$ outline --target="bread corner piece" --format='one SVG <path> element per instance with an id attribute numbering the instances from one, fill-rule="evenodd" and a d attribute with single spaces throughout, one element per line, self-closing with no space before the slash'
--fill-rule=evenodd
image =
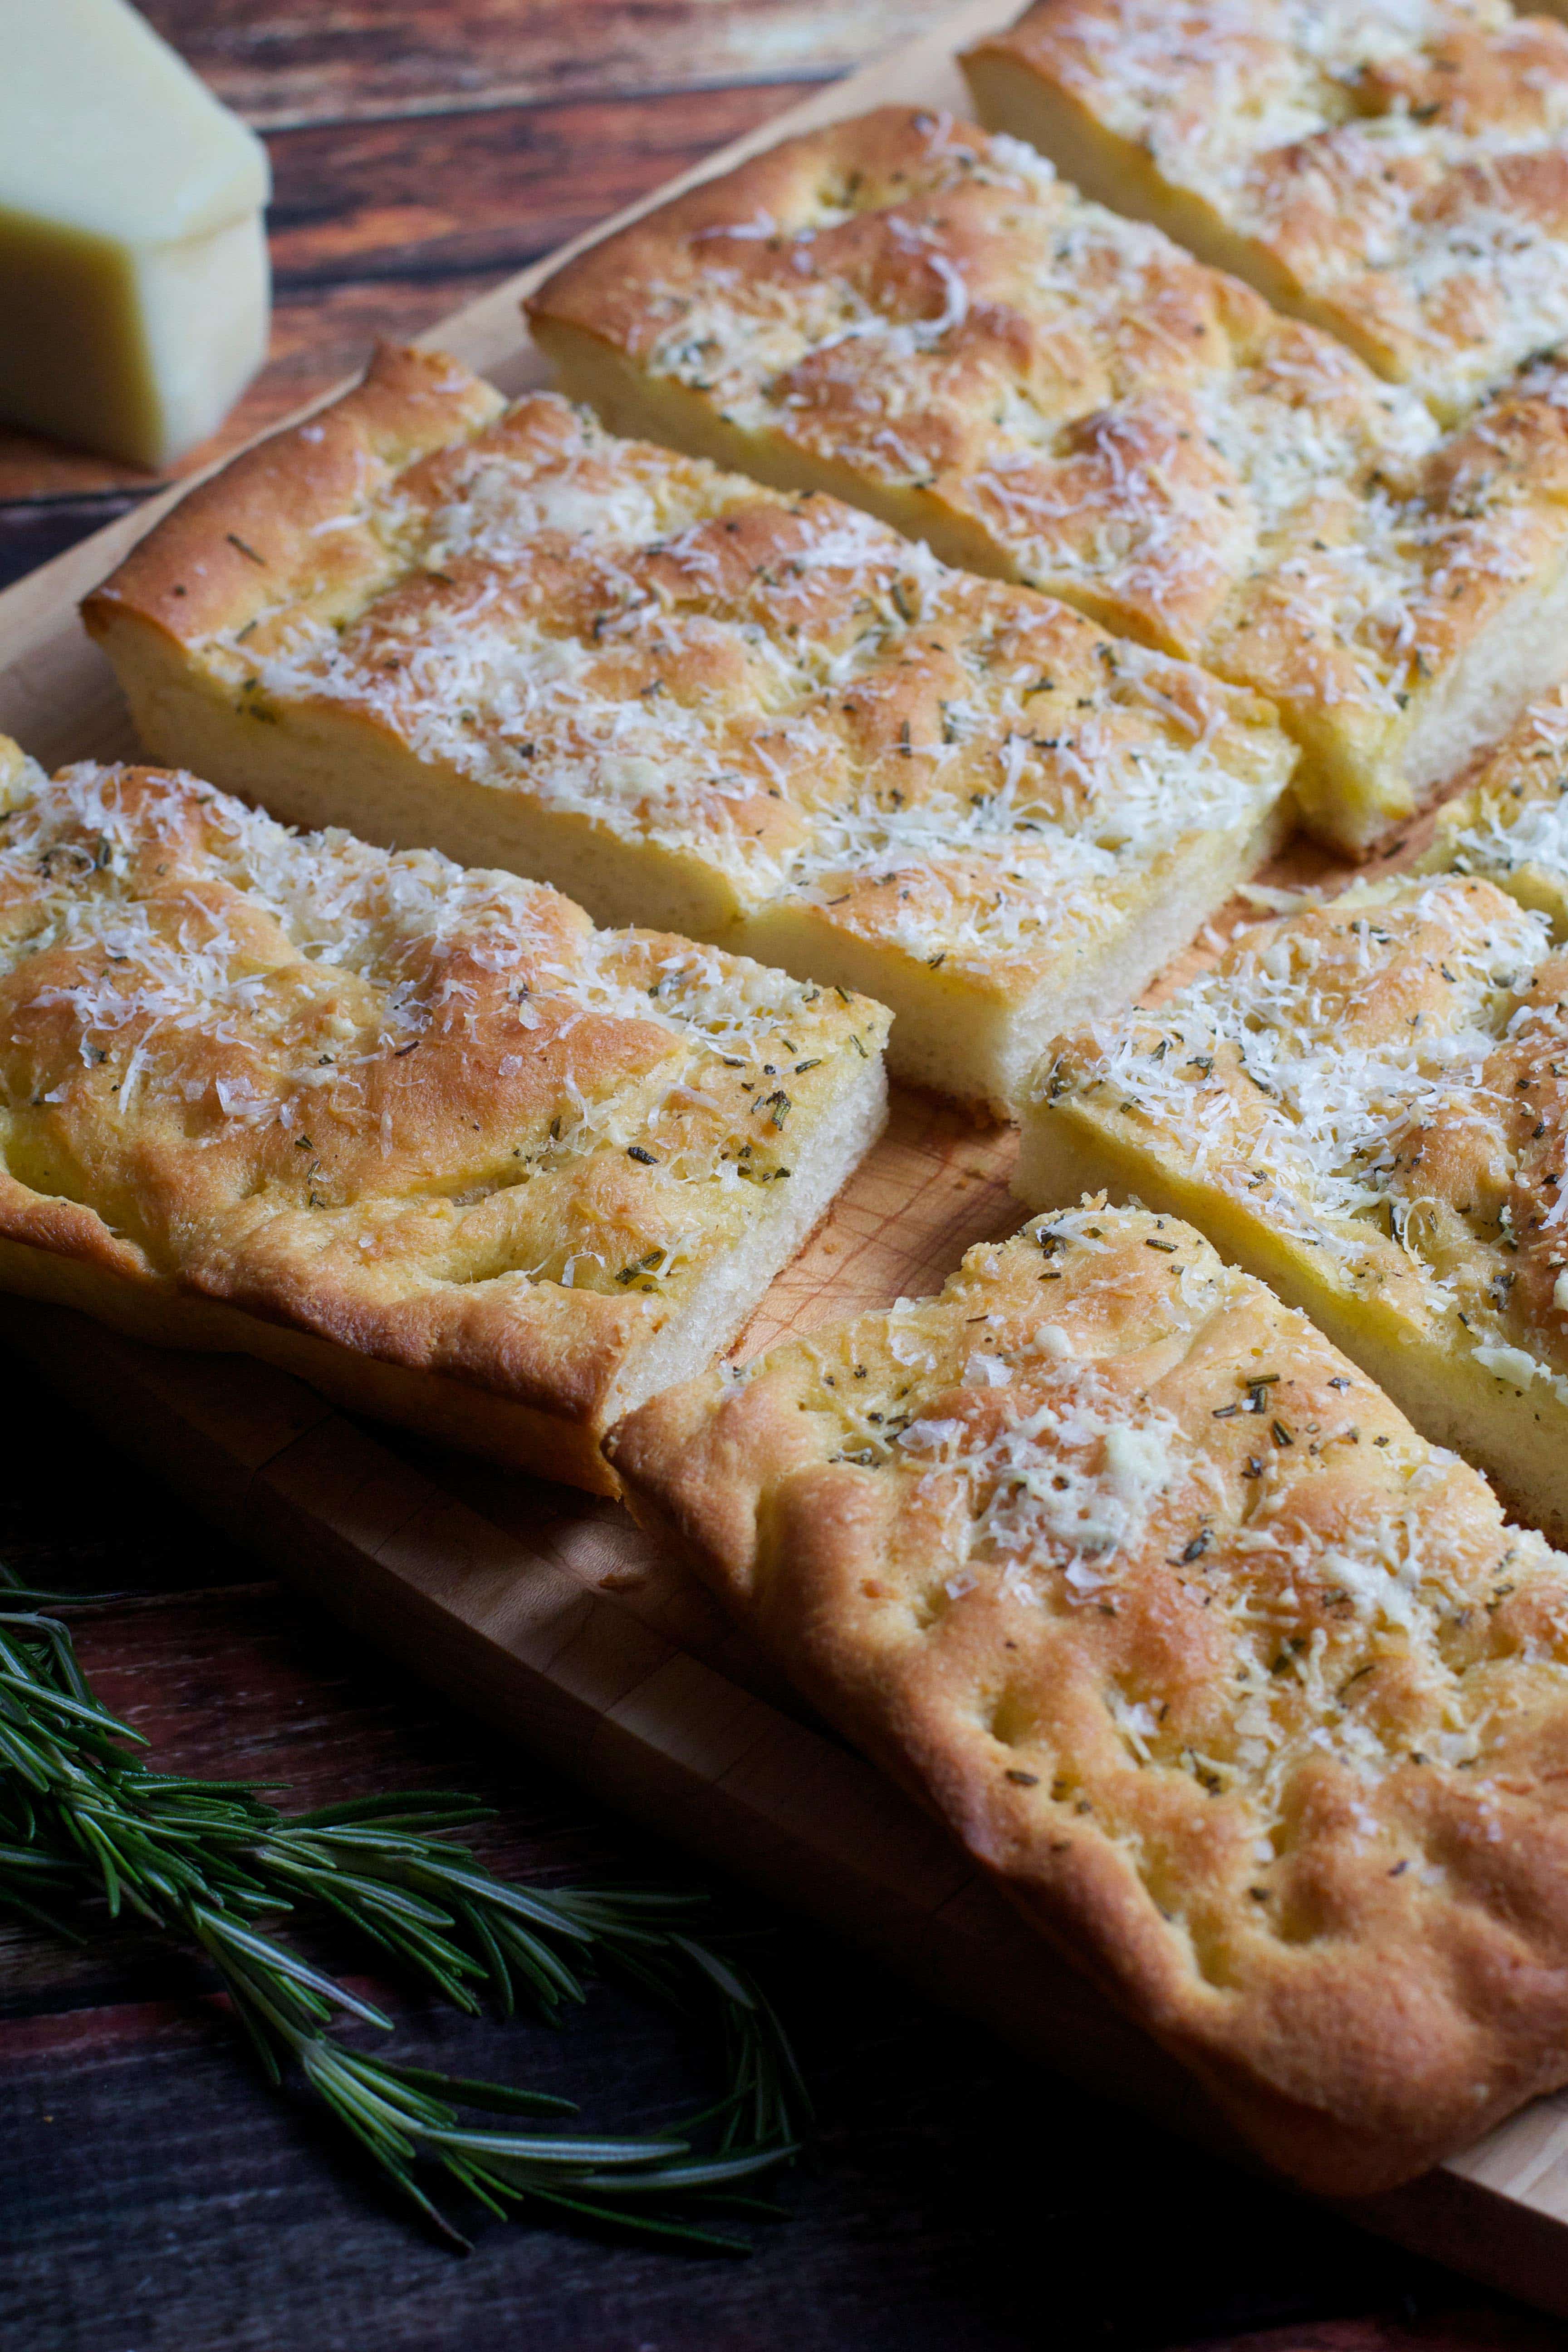
<path id="1" fill-rule="evenodd" d="M 1568 688 L 1560 688 L 1530 706 L 1510 731 L 1477 766 L 1468 789 L 1438 810 L 1433 845 L 1420 862 L 1420 870 L 1483 877 L 1549 919 L 1556 940 L 1568 940 Z"/>
<path id="2" fill-rule="evenodd" d="M 1040 0 L 1012 27 L 984 39 L 962 61 L 982 121 L 1031 142 L 1089 194 L 1158 225 L 1208 263 L 1244 277 L 1279 308 L 1337 335 L 1384 378 L 1410 385 L 1445 423 L 1456 423 L 1520 365 L 1568 333 L 1568 28 L 1540 15 L 1516 16 L 1500 0 L 1442 0 L 1415 9 L 1250 7 L 1232 0 L 1190 0 L 1177 11 L 1156 0 Z"/>
<path id="3" fill-rule="evenodd" d="M 666 934 L 595 931 L 580 909 L 550 889 L 418 852 L 390 855 L 339 832 L 300 836 L 188 775 L 82 763 L 51 779 L 0 740 L 0 893 L 5 946 L 0 959 L 0 1286 L 85 1309 L 142 1339 L 259 1356 L 305 1378 L 336 1400 L 544 1475 L 614 1491 L 598 1440 L 612 1421 L 667 1382 L 691 1375 L 726 1345 L 880 1129 L 884 1012 Z"/>
<path id="4" fill-rule="evenodd" d="M 972 1252 L 938 1297 L 858 1318 L 668 1392 L 630 1418 L 610 1441 L 634 1511 L 668 1531 L 820 1708 L 943 1818 L 1035 1921 L 1195 2073 L 1267 2160 L 1315 2191 L 1359 2195 L 1393 2186 L 1469 2143 L 1525 2099 L 1568 2080 L 1568 1821 L 1552 1790 L 1568 1732 L 1568 1559 L 1510 1526 L 1477 1474 L 1426 1444 L 1354 1363 L 1181 1222 L 1087 1202 Z"/>
<path id="5" fill-rule="evenodd" d="M 826 489 L 922 538 L 945 560 L 1059 595 L 1095 620 L 1268 697 L 1303 753 L 1294 787 L 1304 821 L 1328 845 L 1359 857 L 1463 767 L 1560 674 L 1568 608 L 1568 402 L 1556 360 L 1531 364 L 1447 440 L 1426 405 L 1319 328 L 1279 314 L 1240 280 L 1205 266 L 1159 230 L 1087 200 L 1023 142 L 928 111 L 888 108 L 793 139 L 668 202 L 567 264 L 530 302 L 531 329 L 569 390 L 620 430 L 637 431 L 794 489 Z"/>
<path id="6" fill-rule="evenodd" d="M 121 677 L 144 746 L 300 823 L 342 822 L 366 837 L 534 875 L 569 892 L 599 921 L 654 923 L 874 997 L 893 1011 L 893 1074 L 1006 1114 L 1051 1034 L 1108 1003 L 1130 1002 L 1277 842 L 1289 822 L 1286 785 L 1297 756 L 1262 698 L 1102 630 L 1053 598 L 952 570 L 884 524 L 823 495 L 796 499 L 647 443 L 620 440 L 553 394 L 531 394 L 508 408 L 451 362 L 384 349 L 362 386 L 196 490 L 89 601 L 85 615 Z"/>
<path id="7" fill-rule="evenodd" d="M 1331 903 L 1244 931 L 1215 967 L 1158 1009 L 1058 1041 L 1026 1116 L 1016 1188 L 1031 1208 L 1077 1199 L 1085 1184 L 1193 1219 L 1225 1254 L 1299 1306 L 1392 1394 L 1422 1432 L 1479 1463 L 1525 1517 L 1568 1542 L 1568 957 L 1552 949 L 1546 921 L 1485 881 L 1453 876 L 1360 885 Z"/>

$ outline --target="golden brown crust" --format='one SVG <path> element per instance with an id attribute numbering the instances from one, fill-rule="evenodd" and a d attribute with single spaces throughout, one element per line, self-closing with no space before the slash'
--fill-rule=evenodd
<path id="1" fill-rule="evenodd" d="M 1358 852 L 1500 729 L 1555 670 L 1568 565 L 1563 489 L 1567 436 L 1559 371 L 1543 363 L 1446 446 L 1426 412 L 1318 329 L 1280 317 L 1235 279 L 1204 267 L 1155 230 L 1088 204 L 1019 142 L 942 118 L 889 110 L 794 140 L 663 207 L 567 266 L 531 303 L 534 329 L 564 366 L 569 388 L 615 384 L 616 400 L 697 447 L 721 447 L 771 480 L 825 481 L 979 568 L 1048 589 L 1112 626 L 1186 655 L 1270 698 L 1306 753 L 1297 788 L 1310 823 L 1338 845 Z"/>
<path id="2" fill-rule="evenodd" d="M 428 852 L 390 856 L 341 835 L 299 837 L 188 776 L 84 765 L 55 778 L 13 776 L 0 835 L 0 1236 L 157 1294 L 214 1301 L 387 1364 L 466 1384 L 592 1432 L 678 1328 L 734 1255 L 754 1250 L 773 1192 L 864 1081 L 885 1025 L 875 1006 L 838 999 L 659 933 L 596 933 L 579 908 L 542 887 L 456 867 Z M 785 1035 L 794 1050 L 787 1097 L 761 1065 L 783 1062 Z"/>
<path id="3" fill-rule="evenodd" d="M 982 44 L 968 61 L 996 127 L 1019 128 L 1032 100 L 1109 178 L 1123 168 L 1141 182 L 1143 208 L 1179 233 L 1187 225 L 1276 300 L 1338 333 L 1389 378 L 1415 385 L 1442 416 L 1454 417 L 1568 329 L 1568 32 L 1546 16 L 1513 19 L 1506 6 L 1445 0 L 1412 12 L 1322 8 L 1295 0 L 1039 0 L 1011 30 Z"/>
<path id="4" fill-rule="evenodd" d="M 1051 599 L 950 570 L 885 526 L 824 496 L 792 499 L 648 445 L 617 440 L 552 394 L 528 397 L 476 426 L 485 390 L 449 373 L 445 397 L 463 425 L 444 446 L 420 442 L 429 399 L 405 385 L 405 356 L 384 352 L 367 388 L 317 418 L 318 443 L 287 435 L 260 487 L 287 481 L 289 521 L 194 614 L 173 599 L 169 575 L 247 536 L 254 485 L 220 477 L 167 554 L 157 532 L 87 609 L 142 710 L 152 702 L 127 625 L 180 633 L 179 667 L 229 724 L 240 782 L 270 803 L 286 784 L 291 722 L 335 726 L 344 765 L 395 746 L 419 764 L 423 824 L 440 847 L 459 787 L 522 813 L 538 829 L 516 847 L 522 869 L 616 899 L 594 913 L 660 919 L 836 982 L 847 955 L 865 951 L 867 984 L 948 989 L 953 1020 L 1011 1014 L 1054 995 L 1032 1049 L 1078 1004 L 1118 992 L 1090 977 L 1114 963 L 1131 993 L 1139 925 L 1173 890 L 1172 861 L 1211 869 L 1219 897 L 1229 882 L 1226 841 L 1249 842 L 1282 794 L 1294 755 L 1258 698 L 1106 634 Z M 381 439 L 418 452 L 407 465 L 327 462 L 322 449 L 362 451 L 369 401 Z M 995 1059 L 953 1053 L 956 1092 L 1005 1100 Z"/>
<path id="5" fill-rule="evenodd" d="M 939 1300 L 858 1319 L 654 1400 L 611 1440 L 636 1508 L 679 1532 L 700 1569 L 823 1708 L 942 1813 L 1039 1923 L 1202 2076 L 1268 2159 L 1318 2190 L 1359 2194 L 1414 2175 L 1568 2073 L 1568 1823 L 1558 1781 L 1568 1749 L 1568 1560 L 1511 1528 L 1476 1474 L 1434 1450 L 1322 1336 L 1174 1221 L 1084 1206 L 971 1253 Z"/>
<path id="6" fill-rule="evenodd" d="M 762 443 L 850 468 L 868 484 L 921 490 L 963 517 L 994 551 L 991 568 L 1069 597 L 1148 641 L 1193 656 L 1256 555 L 1259 527 L 1247 477 L 1259 455 L 1226 433 L 1223 411 L 1241 400 L 1263 403 L 1263 437 L 1285 412 L 1315 413 L 1361 466 L 1400 457 L 1417 424 L 1331 344 L 1277 319 L 1251 291 L 1200 265 L 1160 236 L 1087 204 L 1018 145 L 946 118 L 889 109 L 801 136 L 678 198 L 568 264 L 529 304 L 535 330 L 571 326 L 614 346 L 651 374 L 678 379 Z"/>
<path id="7" fill-rule="evenodd" d="M 1549 919 L 1559 941 L 1568 939 L 1568 687 L 1562 687 L 1530 706 L 1511 730 L 1478 765 L 1467 791 L 1439 809 L 1434 845 L 1421 863 L 1423 871 L 1449 871 L 1483 877 Z"/>

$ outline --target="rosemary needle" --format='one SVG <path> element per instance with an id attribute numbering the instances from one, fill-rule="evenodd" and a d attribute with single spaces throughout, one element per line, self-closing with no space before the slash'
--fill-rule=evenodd
<path id="1" fill-rule="evenodd" d="M 808 2106 L 787 2041 L 766 1998 L 743 1969 L 690 1932 L 700 1896 L 654 1891 L 525 1887 L 504 1881 L 447 1833 L 487 1814 L 471 1797 L 419 1791 L 364 1799 L 287 1820 L 251 1785 L 160 1773 L 132 1751 L 140 1737 L 100 1706 L 81 1671 L 66 1625 L 44 1611 L 70 1597 L 26 1591 L 1 1566 L 0 1753 L 0 1904 L 80 1943 L 91 1934 L 89 1897 L 206 1955 L 270 2082 L 281 2087 L 292 2067 L 402 2192 L 451 2242 L 464 2244 L 416 2174 L 438 2168 L 497 2215 L 521 2201 L 715 2251 L 745 2252 L 745 2242 L 704 2225 L 702 2207 L 754 2205 L 746 2186 L 793 2154 Z M 333 1915 L 456 2006 L 474 2013 L 486 1994 L 509 2016 L 521 1999 L 551 2020 L 584 1998 L 584 1973 L 605 1962 L 669 2006 L 716 2010 L 722 2038 L 727 2088 L 713 2105 L 663 2137 L 599 2137 L 467 2121 L 471 2115 L 543 2118 L 574 2111 L 553 2095 L 405 2066 L 350 2046 L 331 2030 L 339 2017 L 390 2031 L 381 2011 L 309 1963 L 262 1921 L 301 1906 Z"/>

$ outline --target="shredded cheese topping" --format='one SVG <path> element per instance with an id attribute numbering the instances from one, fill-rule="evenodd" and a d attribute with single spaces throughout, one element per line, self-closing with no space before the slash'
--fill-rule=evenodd
<path id="1" fill-rule="evenodd" d="M 1063 1043 L 1044 1082 L 1044 1103 L 1071 1103 L 1131 1132 L 1138 1147 L 1310 1247 L 1328 1279 L 1360 1299 L 1386 1302 L 1517 1390 L 1541 1381 L 1568 1402 L 1568 1319 L 1556 1298 L 1568 1246 L 1568 960 L 1551 952 L 1546 921 L 1483 882 L 1438 877 L 1357 886 L 1331 904 L 1243 932 L 1217 964 L 1160 1010 Z"/>
<path id="2" fill-rule="evenodd" d="M 1536 1535 L 1508 1528 L 1485 1482 L 1451 1454 L 1431 1446 L 1323 1337 L 1177 1221 L 1093 1203 L 1035 1220 L 1009 1243 L 973 1249 L 942 1294 L 778 1349 L 714 1396 L 715 1423 L 740 1461 L 752 1421 L 786 1434 L 806 1415 L 840 1476 L 869 1484 L 837 1499 L 831 1524 L 866 1531 L 849 1581 L 842 1531 L 827 1561 L 803 1568 L 786 1490 L 760 1502 L 753 1590 L 775 1628 L 794 1578 L 845 1577 L 831 1657 L 862 1708 L 880 1698 L 922 1755 L 961 1756 L 970 1822 L 994 1802 L 1032 1821 L 1062 1855 L 1084 1834 L 1113 1841 L 1204 1976 L 1232 1984 L 1255 1937 L 1300 1941 L 1317 1932 L 1324 1851 L 1339 1851 L 1381 1901 L 1418 1902 L 1447 1882 L 1422 1835 L 1430 1775 L 1461 1774 L 1455 1802 L 1502 1809 L 1532 1723 L 1568 1702 L 1568 1561 Z"/>
<path id="3" fill-rule="evenodd" d="M 301 836 L 189 777 L 82 764 L 48 780 L 28 763 L 13 772 L 0 825 L 0 1135 L 9 1176 L 34 1202 L 86 1204 L 140 1270 L 232 1294 L 236 1286 L 327 1291 L 391 1305 L 433 1288 L 495 1282 L 624 1295 L 652 1330 L 747 1232 L 823 1109 L 878 1050 L 886 1023 L 875 1006 L 654 932 L 597 932 L 568 900 L 503 874 L 464 870 L 431 852 L 388 854 L 337 831 Z"/>
<path id="4" fill-rule="evenodd" d="M 1068 94 L 1100 128 L 1136 150 L 1171 191 L 1200 200 L 1225 231 L 1251 244 L 1272 275 L 1388 375 L 1414 386 L 1442 416 L 1456 417 L 1521 363 L 1568 333 L 1568 239 L 1563 233 L 1563 190 L 1568 169 L 1568 34 L 1544 17 L 1516 18 L 1499 0 L 1191 0 L 1173 9 L 1159 0 L 1046 0 L 1000 45 Z"/>
<path id="5" fill-rule="evenodd" d="M 616 347 L 667 405 L 677 394 L 757 451 L 758 470 L 846 481 L 907 529 L 961 538 L 985 567 L 1058 594 L 1110 625 L 1192 657 L 1273 699 L 1317 770 L 1317 789 L 1354 812 L 1357 839 L 1401 804 L 1389 787 L 1407 752 L 1425 775 L 1443 755 L 1424 725 L 1467 751 L 1474 649 L 1532 582 L 1556 581 L 1564 533 L 1559 486 L 1568 426 L 1561 368 L 1542 359 L 1445 441 L 1427 408 L 1319 329 L 1281 318 L 1235 280 L 1203 268 L 1160 232 L 1086 202 L 1021 143 L 935 117 L 888 111 L 791 142 L 627 234 L 572 268 L 537 300 L 539 315 Z M 757 235 L 755 194 L 770 190 L 770 234 Z"/>
<path id="6" fill-rule="evenodd" d="M 1291 754 L 1260 707 L 1192 668 L 1120 642 L 1039 598 L 961 575 L 868 517 L 821 496 L 793 502 L 700 464 L 614 438 L 557 400 L 536 396 L 342 520 L 376 550 L 342 595 L 303 597 L 283 583 L 264 610 L 200 649 L 251 719 L 325 703 L 374 719 L 431 766 L 700 868 L 734 925 L 775 908 L 809 908 L 817 922 L 985 984 L 1027 989 L 1063 950 L 1064 937 L 1108 937 L 1162 859 L 1203 835 L 1253 830 L 1284 785 Z"/>
<path id="7" fill-rule="evenodd" d="M 1427 862 L 1434 868 L 1485 877 L 1550 915 L 1560 939 L 1568 929 L 1568 688 L 1560 688 L 1531 706 L 1486 761 L 1471 790 L 1439 811 L 1436 844 Z"/>

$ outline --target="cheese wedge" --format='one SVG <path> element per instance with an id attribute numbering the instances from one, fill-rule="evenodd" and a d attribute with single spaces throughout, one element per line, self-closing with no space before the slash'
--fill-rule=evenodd
<path id="1" fill-rule="evenodd" d="M 1482 1478 L 1425 1442 L 1353 1361 L 1176 1220 L 1085 1204 L 972 1252 L 940 1296 L 837 1326 L 658 1397 L 610 1441 L 635 1512 L 669 1535 L 822 1710 L 943 1819 L 1039 1927 L 1198 2075 L 1265 2158 L 1317 2191 L 1382 2189 L 1469 2144 L 1517 2105 L 1568 2080 L 1568 1817 L 1560 1790 L 1568 1735 L 1568 1559 L 1504 1521 Z"/>
<path id="2" fill-rule="evenodd" d="M 626 1406 L 704 1364 L 733 1337 L 879 1130 L 883 1114 L 881 1009 L 660 933 L 600 931 L 554 891 L 419 852 L 393 856 L 337 831 L 300 837 L 190 776 L 83 763 L 50 780 L 5 743 L 0 756 L 0 1286 L 80 1307 L 145 1339 L 256 1355 L 300 1374 L 340 1401 L 550 1477 L 612 1488 L 597 1437 Z"/>
<path id="3" fill-rule="evenodd" d="M 1050 591 L 1110 627 L 1193 658 L 1270 698 L 1303 751 L 1294 787 L 1306 820 L 1326 843 L 1358 855 L 1505 729 L 1560 672 L 1568 604 L 1568 378 L 1543 360 L 1446 441 L 1425 406 L 1318 330 L 1281 317 L 1237 280 L 1203 267 L 1157 231 L 1088 203 L 1027 147 L 939 116 L 889 109 L 790 141 L 669 202 L 565 266 L 529 304 L 534 331 L 565 383 L 618 429 L 644 432 L 774 482 L 851 498 L 954 562 Z"/>
<path id="4" fill-rule="evenodd" d="M 1460 1449 L 1557 1540 L 1568 1536 L 1568 958 L 1552 949 L 1546 922 L 1485 881 L 1437 876 L 1357 887 L 1331 903 L 1244 931 L 1215 967 L 1158 1009 L 1058 1041 L 1026 1121 L 1016 1186 L 1031 1207 L 1075 1198 L 1086 1183 L 1192 1218 L 1222 1251 L 1303 1308 L 1399 1402 L 1426 1435 Z"/>
<path id="5" fill-rule="evenodd" d="M 1542 15 L 1516 17 L 1502 0 L 1039 0 L 1012 28 L 981 42 L 963 61 L 977 110 L 986 126 L 1031 140 L 1089 194 L 1157 224 L 1211 264 L 1240 273 L 1278 306 L 1341 337 L 1383 376 L 1413 387 L 1446 422 L 1458 419 L 1523 362 L 1568 334 L 1568 27 Z"/>
<path id="6" fill-rule="evenodd" d="M 266 353 L 269 271 L 261 216 L 270 184 L 262 143 L 219 102 L 124 0 L 0 0 L 0 418 L 145 467 L 160 468 L 214 430 Z"/>
<path id="7" fill-rule="evenodd" d="M 1468 790 L 1438 810 L 1434 845 L 1420 862 L 1422 870 L 1482 876 L 1524 904 L 1547 915 L 1557 940 L 1568 940 L 1568 688 L 1561 688 L 1530 706 L 1515 727 L 1481 763 Z"/>
<path id="8" fill-rule="evenodd" d="M 862 513 L 823 496 L 796 500 L 645 444 L 619 442 L 552 394 L 512 405 L 446 359 L 385 351 L 363 387 L 196 490 L 86 604 L 86 620 L 114 661 L 147 749 L 258 797 L 277 814 L 538 875 L 570 891 L 600 921 L 637 919 L 709 939 L 812 979 L 872 993 L 893 1009 L 892 1068 L 905 1077 L 1005 1111 L 1057 1029 L 1135 994 L 1279 837 L 1293 751 L 1258 698 L 1096 628 L 1055 601 L 954 572 Z"/>

